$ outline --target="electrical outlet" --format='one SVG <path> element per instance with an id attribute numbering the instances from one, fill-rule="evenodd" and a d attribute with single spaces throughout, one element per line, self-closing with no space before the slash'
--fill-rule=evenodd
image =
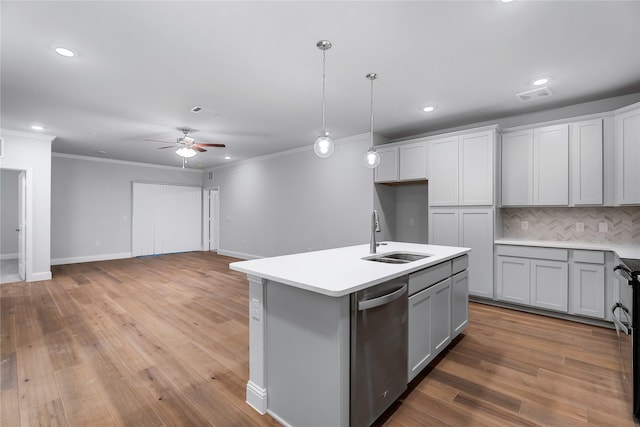
<path id="1" fill-rule="evenodd" d="M 604 222 L 600 222 L 598 226 L 598 231 L 602 233 L 607 233 L 608 231 L 608 223 Z"/>
<path id="2" fill-rule="evenodd" d="M 256 320 L 260 320 L 260 303 L 259 299 L 255 298 L 251 298 L 251 313 L 252 317 Z"/>
<path id="3" fill-rule="evenodd" d="M 410 218 L 409 220 L 409 224 L 410 226 L 414 226 L 414 218 Z"/>
<path id="4" fill-rule="evenodd" d="M 582 222 L 577 222 L 576 225 L 576 232 L 584 232 L 584 223 Z"/>
<path id="5" fill-rule="evenodd" d="M 96 242 L 95 240 L 95 244 L 97 247 L 101 246 L 101 241 L 97 240 Z"/>
<path id="6" fill-rule="evenodd" d="M 528 221 L 521 221 L 521 229 L 523 230 L 527 230 L 528 228 Z"/>

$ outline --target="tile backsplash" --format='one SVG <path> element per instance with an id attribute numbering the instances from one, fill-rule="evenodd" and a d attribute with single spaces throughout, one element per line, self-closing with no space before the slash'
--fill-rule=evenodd
<path id="1" fill-rule="evenodd" d="M 532 207 L 528 208 L 508 208 L 502 209 L 502 214 L 504 238 L 536 240 L 629 243 L 640 244 L 640 207 L 589 207 L 555 208 Z"/>

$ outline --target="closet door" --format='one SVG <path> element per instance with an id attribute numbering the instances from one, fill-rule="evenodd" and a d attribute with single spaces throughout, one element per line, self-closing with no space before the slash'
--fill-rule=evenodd
<path id="1" fill-rule="evenodd" d="M 202 250 L 202 191 L 200 187 L 196 187 L 143 183 L 133 183 L 132 245 L 132 256 L 152 255 Z"/>

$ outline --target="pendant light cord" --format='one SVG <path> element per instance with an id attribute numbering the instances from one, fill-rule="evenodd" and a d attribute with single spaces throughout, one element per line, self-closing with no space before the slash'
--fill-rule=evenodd
<path id="1" fill-rule="evenodd" d="M 371 132 L 370 139 L 372 148 L 374 144 L 373 141 L 374 121 L 373 99 L 373 88 L 374 78 L 372 78 L 371 81 L 370 101 L 371 117 Z"/>
<path id="2" fill-rule="evenodd" d="M 326 133 L 326 129 L 325 112 L 326 108 L 325 97 L 326 72 L 326 50 L 323 50 L 323 72 L 322 77 L 323 81 L 322 88 L 322 132 L 324 136 Z"/>

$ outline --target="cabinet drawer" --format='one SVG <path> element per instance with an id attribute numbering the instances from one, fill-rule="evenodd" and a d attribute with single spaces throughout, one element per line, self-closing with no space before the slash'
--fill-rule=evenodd
<path id="1" fill-rule="evenodd" d="M 449 277 L 452 275 L 452 265 L 451 261 L 447 261 L 409 275 L 409 295 L 412 295 Z"/>
<path id="2" fill-rule="evenodd" d="M 568 249 L 537 247 L 523 246 L 501 245 L 496 245 L 496 251 L 497 255 L 531 258 L 562 261 L 568 261 Z"/>
<path id="3" fill-rule="evenodd" d="M 573 257 L 575 262 L 589 263 L 596 264 L 604 264 L 605 260 L 605 256 L 604 252 L 600 251 L 584 250 L 573 250 Z"/>
<path id="4" fill-rule="evenodd" d="M 464 255 L 459 257 L 452 260 L 452 275 L 454 275 L 468 268 L 469 262 L 468 255 Z"/>

